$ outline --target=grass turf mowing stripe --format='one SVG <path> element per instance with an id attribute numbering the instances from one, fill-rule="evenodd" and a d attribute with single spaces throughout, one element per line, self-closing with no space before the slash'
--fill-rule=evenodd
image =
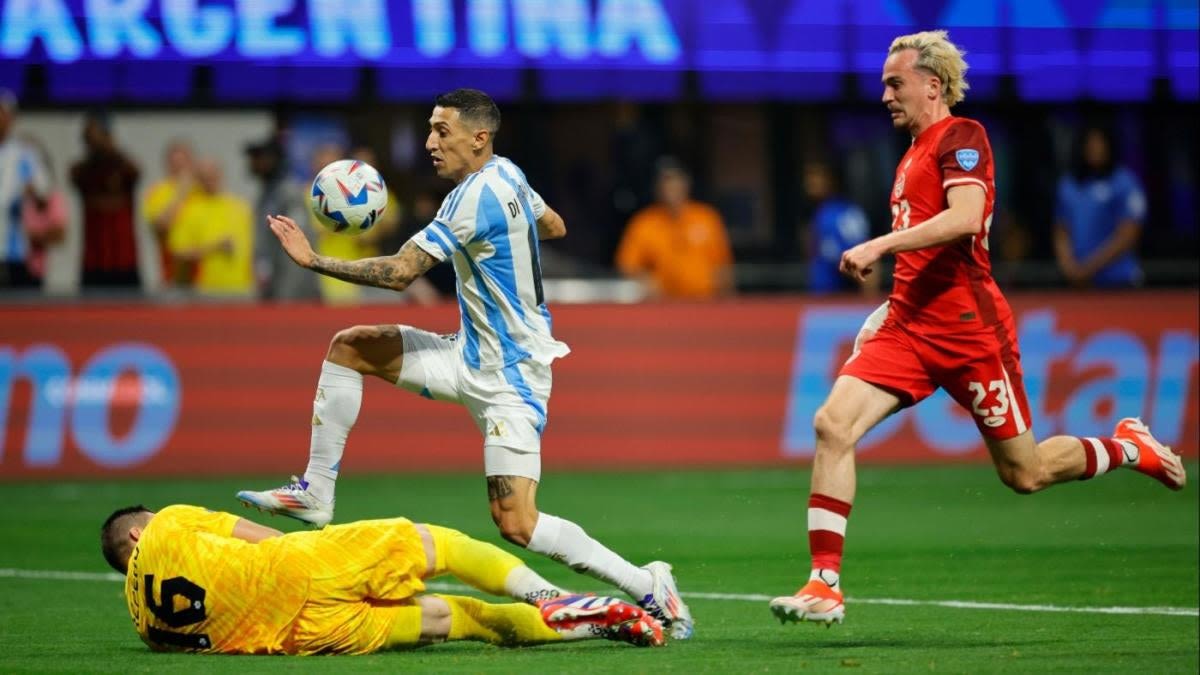
<path id="1" fill-rule="evenodd" d="M 1076 607 L 1053 605 L 1030 605 L 953 600 L 922 600 L 895 598 L 860 598 L 848 597 L 847 603 L 901 606 L 934 606 L 943 608 L 1033 612 L 1127 615 L 1146 615 L 1200 617 L 1200 608 L 1162 607 Z M 109 581 L 114 582 L 124 581 L 124 576 L 114 572 L 91 572 L 0 568 L 0 578 L 11 578 L 41 580 Z M 765 602 L 771 600 L 773 596 L 760 594 L 746 594 L 690 592 L 680 594 L 689 599 Z M 453 592 L 474 590 L 466 585 L 438 582 L 432 582 L 425 585 L 431 590 Z"/>

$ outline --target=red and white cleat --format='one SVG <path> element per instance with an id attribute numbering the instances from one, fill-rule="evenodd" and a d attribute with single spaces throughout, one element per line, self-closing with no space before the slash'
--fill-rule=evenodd
<path id="1" fill-rule="evenodd" d="M 812 579 L 794 595 L 778 597 L 770 601 L 769 605 L 772 612 L 782 623 L 808 621 L 829 625 L 843 622 L 845 615 L 845 609 L 842 592 L 831 587 L 819 579 Z"/>
<path id="2" fill-rule="evenodd" d="M 566 595 L 543 601 L 537 605 L 547 626 L 563 635 L 564 639 L 576 639 L 599 637 L 640 646 L 661 646 L 665 643 L 662 624 L 640 607 L 612 597 L 585 595 Z"/>
<path id="3" fill-rule="evenodd" d="M 1155 439 L 1146 425 L 1138 418 L 1131 417 L 1119 420 L 1114 431 L 1114 437 L 1119 440 L 1132 442 L 1138 447 L 1139 455 L 1137 462 L 1131 468 L 1154 478 L 1173 490 L 1180 490 L 1186 485 L 1187 477 L 1181 458 L 1168 447 L 1164 446 Z"/>

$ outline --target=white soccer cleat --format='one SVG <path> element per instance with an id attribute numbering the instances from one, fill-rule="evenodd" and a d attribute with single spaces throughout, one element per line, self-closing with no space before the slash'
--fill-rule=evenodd
<path id="1" fill-rule="evenodd" d="M 650 614 L 662 622 L 674 640 L 688 640 L 694 634 L 694 625 L 690 611 L 680 596 L 672 572 L 672 566 L 665 562 L 655 561 L 643 566 L 652 576 L 653 581 L 652 592 L 639 600 L 638 604 Z"/>
<path id="2" fill-rule="evenodd" d="M 333 518 L 334 502 L 323 502 L 311 494 L 307 489 L 307 483 L 292 475 L 290 484 L 271 490 L 258 492 L 254 491 L 239 491 L 236 496 L 238 500 L 261 511 L 291 517 L 319 528 L 325 527 Z"/>
<path id="3" fill-rule="evenodd" d="M 843 622 L 845 615 L 845 609 L 842 591 L 831 587 L 819 579 L 812 579 L 794 595 L 778 597 L 770 601 L 769 606 L 772 612 L 781 623 L 808 621 L 830 625 Z"/>

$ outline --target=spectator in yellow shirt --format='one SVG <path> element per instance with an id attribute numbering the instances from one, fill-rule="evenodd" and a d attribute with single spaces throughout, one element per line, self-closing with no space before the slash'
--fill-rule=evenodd
<path id="1" fill-rule="evenodd" d="M 335 233 L 323 227 L 317 227 L 316 250 L 322 255 L 348 260 L 356 260 L 364 257 L 362 236 Z M 318 281 L 321 296 L 326 304 L 348 305 L 357 304 L 361 297 L 361 288 L 354 284 L 325 276 L 319 276 Z M 319 146 L 314 152 L 311 161 L 312 175 L 315 176 L 329 163 L 346 158 L 345 151 L 341 146 L 332 143 Z"/>
<path id="2" fill-rule="evenodd" d="M 200 193 L 193 177 L 194 155 L 191 144 L 183 139 L 174 139 L 166 145 L 165 156 L 166 176 L 151 186 L 142 200 L 142 218 L 153 231 L 159 248 L 163 285 L 170 285 L 180 280 L 175 277 L 175 271 L 168 243 L 168 236 L 185 205 Z"/>
<path id="3" fill-rule="evenodd" d="M 253 235 L 250 206 L 245 199 L 222 190 L 222 172 L 216 161 L 206 159 L 195 162 L 195 175 L 199 189 L 197 196 L 185 203 L 169 233 L 169 248 L 197 295 L 223 297 L 251 297 L 254 291 L 252 260 Z"/>
<path id="4" fill-rule="evenodd" d="M 625 277 L 643 280 L 651 297 L 703 299 L 732 293 L 732 255 L 725 226 L 718 212 L 710 206 L 690 199 L 690 176 L 680 163 L 665 157 L 658 164 L 656 192 L 657 202 L 635 213 L 624 232 L 616 254 L 616 266 Z"/>

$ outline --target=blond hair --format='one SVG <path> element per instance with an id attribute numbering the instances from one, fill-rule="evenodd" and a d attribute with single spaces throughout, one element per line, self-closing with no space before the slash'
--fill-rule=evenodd
<path id="1" fill-rule="evenodd" d="M 947 30 L 937 30 L 920 32 L 895 38 L 889 49 L 889 56 L 903 50 L 912 49 L 918 53 L 914 67 L 921 69 L 939 78 L 942 84 L 942 97 L 947 106 L 952 107 L 963 100 L 969 85 L 964 76 L 969 67 L 964 58 L 965 52 L 949 40 Z"/>

